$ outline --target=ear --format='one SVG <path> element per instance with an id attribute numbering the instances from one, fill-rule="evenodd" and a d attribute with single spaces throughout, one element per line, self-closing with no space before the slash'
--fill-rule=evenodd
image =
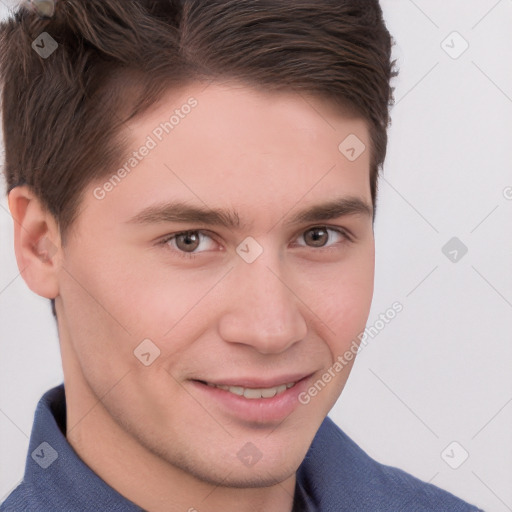
<path id="1" fill-rule="evenodd" d="M 60 233 L 56 220 L 43 206 L 41 202 L 28 186 L 24 185 L 13 188 L 10 192 L 8 198 L 9 207 L 14 223 L 14 243 L 16 259 L 20 273 L 30 289 L 40 296 L 51 299 L 57 297 L 59 291 L 58 282 L 58 271 L 62 253 Z"/>

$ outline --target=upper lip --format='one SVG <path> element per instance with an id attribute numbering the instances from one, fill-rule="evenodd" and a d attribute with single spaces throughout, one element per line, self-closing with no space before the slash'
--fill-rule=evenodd
<path id="1" fill-rule="evenodd" d="M 208 379 L 192 379 L 216 385 L 233 386 L 240 386 L 246 388 L 252 388 L 257 389 L 266 388 L 270 388 L 291 383 L 295 383 L 312 375 L 314 372 L 309 373 L 291 374 L 273 377 L 274 378 L 262 379 L 259 377 L 236 377 Z"/>

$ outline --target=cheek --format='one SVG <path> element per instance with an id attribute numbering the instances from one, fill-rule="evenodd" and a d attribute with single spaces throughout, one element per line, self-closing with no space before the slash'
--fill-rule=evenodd
<path id="1" fill-rule="evenodd" d="M 317 294 L 316 301 L 311 297 L 312 303 L 317 304 L 314 310 L 318 312 L 320 319 L 325 325 L 322 330 L 323 338 L 329 347 L 333 360 L 348 349 L 355 339 L 359 342 L 358 337 L 365 328 L 368 318 L 372 301 L 374 286 L 374 260 L 372 251 L 367 251 L 354 258 L 352 264 L 339 267 L 335 274 L 331 272 L 324 276 L 322 293 Z"/>
<path id="2" fill-rule="evenodd" d="M 73 367 L 77 363 L 89 384 L 94 383 L 94 388 L 99 396 L 108 391 L 131 367 L 136 339 L 123 323 L 123 319 L 107 299 L 108 282 L 104 283 L 104 288 L 99 286 L 85 275 L 72 268 L 68 268 L 68 273 L 61 279 L 60 292 L 63 313 L 59 315 L 59 334 L 62 338 L 61 345 L 66 345 L 66 353 L 64 366 Z"/>
<path id="3" fill-rule="evenodd" d="M 100 331 L 121 334 L 121 338 L 128 334 L 134 341 L 148 337 L 161 335 L 163 330 L 171 328 L 176 318 L 182 316 L 187 305 L 203 288 L 197 280 L 187 280 L 185 274 L 160 268 L 153 264 L 145 251 L 130 249 L 116 251 L 108 241 L 104 241 L 101 247 L 109 247 L 108 251 L 91 248 L 90 252 L 70 253 L 65 264 L 67 270 L 62 277 L 61 294 L 66 304 L 73 306 L 73 318 L 77 317 Z"/>
<path id="4" fill-rule="evenodd" d="M 94 259 L 85 253 L 68 255 L 67 271 L 62 274 L 61 294 L 65 308 L 65 316 L 68 320 L 67 330 L 77 358 L 89 381 L 108 387 L 114 379 L 131 369 L 135 376 L 146 368 L 136 358 L 134 352 L 143 340 L 150 339 L 161 352 L 153 367 L 160 366 L 165 361 L 179 361 L 192 340 L 199 338 L 202 332 L 215 321 L 213 316 L 216 306 L 214 285 L 225 272 L 182 272 L 175 267 L 150 265 L 138 255 L 111 251 L 97 254 Z"/>
<path id="5" fill-rule="evenodd" d="M 79 250 L 68 250 L 60 278 L 60 292 L 67 342 L 71 347 L 85 375 L 98 386 L 104 385 L 108 387 L 137 363 L 133 353 L 135 347 L 145 338 L 140 336 L 145 329 L 136 330 L 132 318 L 133 311 L 140 311 L 140 306 L 137 291 L 126 265 L 121 257 L 114 252 L 98 251 L 93 244 L 94 240 L 87 240 L 91 243 L 81 243 Z"/>

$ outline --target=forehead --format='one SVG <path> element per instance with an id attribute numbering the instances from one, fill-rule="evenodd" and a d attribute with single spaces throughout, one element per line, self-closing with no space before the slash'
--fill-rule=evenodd
<path id="1" fill-rule="evenodd" d="M 318 147 L 318 153 L 322 151 L 332 158 L 332 151 L 337 149 L 340 142 L 350 135 L 355 135 L 363 142 L 368 143 L 368 133 L 366 121 L 356 115 L 350 110 L 324 98 L 297 91 L 268 91 L 253 88 L 244 83 L 230 82 L 193 83 L 176 90 L 171 90 L 147 112 L 127 124 L 134 143 L 143 141 L 144 137 L 151 135 L 159 146 L 164 146 L 171 151 L 180 148 L 184 150 L 201 147 L 202 152 L 211 150 L 213 141 L 225 151 L 243 154 L 252 151 L 252 157 L 256 154 L 285 153 L 288 158 L 293 158 L 293 154 L 304 156 Z M 196 151 L 188 156 L 193 158 L 200 155 Z M 300 141 L 301 146 L 293 146 Z"/>
<path id="2" fill-rule="evenodd" d="M 298 134 L 314 136 L 328 130 L 336 133 L 344 124 L 365 136 L 366 122 L 355 114 L 353 109 L 339 105 L 325 98 L 296 90 L 265 91 L 261 86 L 257 89 L 245 84 L 234 81 L 225 82 L 193 83 L 176 90 L 171 90 L 147 112 L 132 123 L 129 127 L 146 131 L 156 123 L 171 120 L 173 112 L 179 115 L 179 121 L 176 117 L 172 120 L 173 130 L 181 124 L 179 132 L 185 130 L 184 124 L 193 124 L 196 130 L 199 125 L 206 131 L 213 127 L 222 130 L 226 128 L 233 134 L 230 129 L 235 125 L 237 138 L 244 138 L 257 132 L 266 133 L 271 136 L 279 133 L 278 139 L 271 139 L 277 144 L 284 145 L 289 135 Z M 198 103 L 192 108 L 187 108 L 192 97 Z M 192 122 L 182 123 L 188 117 L 192 118 Z"/>
<path id="3" fill-rule="evenodd" d="M 305 206 L 346 196 L 357 197 L 371 205 L 369 178 L 369 135 L 365 121 L 357 117 L 346 115 L 327 101 L 294 92 L 266 92 L 235 83 L 212 83 L 208 85 L 196 83 L 178 90 L 171 91 L 143 115 L 130 121 L 127 132 L 129 143 L 126 161 L 135 164 L 126 166 L 121 179 L 115 179 L 102 203 L 108 203 L 121 219 L 132 218 L 135 210 L 172 201 L 183 201 L 208 208 L 230 207 L 240 213 L 241 222 L 252 224 L 253 218 L 270 221 L 280 205 L 283 211 L 289 211 L 297 204 Z M 346 153 L 347 149 L 357 151 L 356 157 L 351 153 Z M 108 181 L 108 176 L 94 185 Z"/>

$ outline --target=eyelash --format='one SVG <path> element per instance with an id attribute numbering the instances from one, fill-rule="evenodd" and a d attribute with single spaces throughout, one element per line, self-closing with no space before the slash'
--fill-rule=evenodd
<path id="1" fill-rule="evenodd" d="M 344 239 L 340 244 L 349 243 L 353 241 L 351 236 L 347 232 L 346 230 L 336 227 L 322 225 L 311 227 L 302 232 L 302 234 L 317 229 L 324 229 L 328 231 L 333 231 L 341 235 Z M 208 231 L 204 231 L 199 229 L 195 230 L 192 229 L 171 234 L 167 236 L 157 244 L 164 246 L 174 239 L 181 235 L 184 235 L 188 233 L 198 233 L 214 239 L 212 236 L 208 235 Z M 196 259 L 200 253 L 188 253 L 175 248 L 172 252 L 176 253 L 179 257 L 190 260 Z M 315 249 L 318 251 L 327 251 L 336 250 L 334 247 L 320 247 Z M 304 248 L 308 246 L 300 246 Z"/>

